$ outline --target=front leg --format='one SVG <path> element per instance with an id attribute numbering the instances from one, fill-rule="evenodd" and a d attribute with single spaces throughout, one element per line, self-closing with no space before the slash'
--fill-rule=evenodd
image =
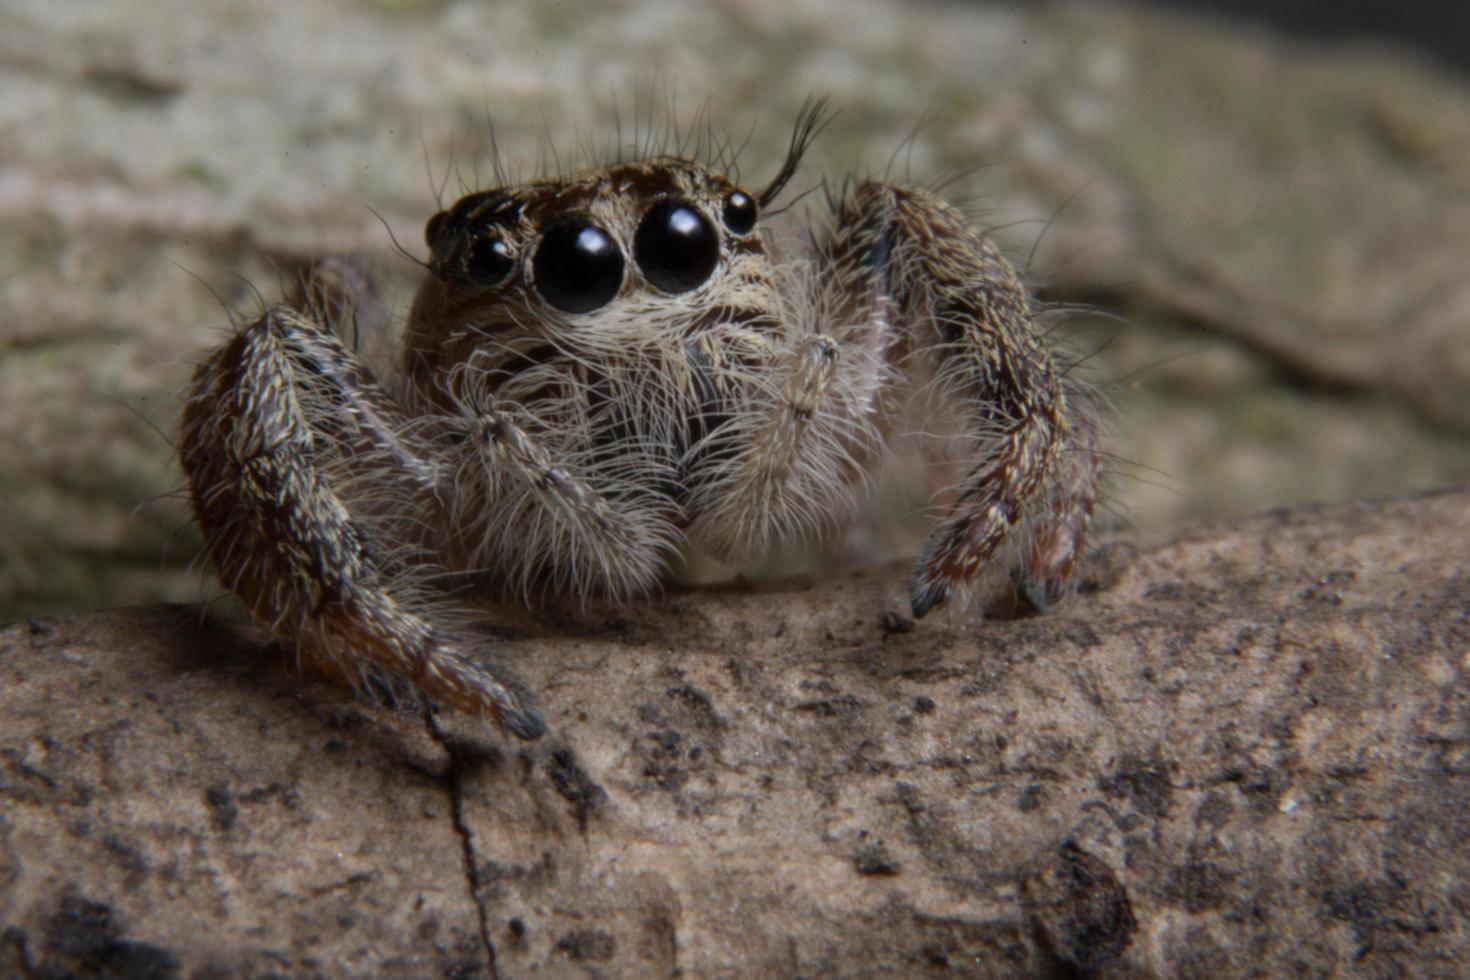
<path id="1" fill-rule="evenodd" d="M 859 185 L 839 207 L 836 227 L 821 256 L 833 274 L 878 290 L 891 301 L 896 339 L 891 349 L 896 363 L 924 362 L 941 392 L 962 407 L 971 444 L 967 472 L 950 513 L 929 536 L 910 579 L 910 600 L 917 617 L 944 603 L 953 591 L 970 583 L 1010 539 L 1019 538 L 1023 593 L 1042 609 L 1069 590 L 1095 505 L 1099 470 L 1094 425 L 1081 397 L 1069 388 L 1037 326 L 1028 293 L 1012 268 L 960 212 L 923 191 L 870 182 Z"/>
<path id="2" fill-rule="evenodd" d="M 453 626 L 452 610 L 429 596 L 422 554 L 411 540 L 416 508 L 439 506 L 440 472 L 385 393 L 333 335 L 289 308 L 276 308 L 243 329 L 198 368 L 186 393 L 179 453 L 209 556 L 224 583 L 275 633 L 310 658 L 355 681 L 378 671 L 462 710 L 489 714 L 522 739 L 540 736 L 546 727 L 526 688 L 505 669 L 470 652 L 471 641 Z"/>
<path id="3" fill-rule="evenodd" d="M 527 430 L 533 419 L 517 407 L 485 396 L 460 399 L 456 414 L 436 420 L 450 431 L 449 442 L 458 447 L 450 462 L 455 490 L 449 516 L 453 546 L 463 553 L 462 564 L 483 571 L 506 593 L 528 600 L 540 592 L 573 595 L 584 601 L 597 594 L 624 600 L 653 591 L 679 541 L 666 498 L 632 482 L 598 475 L 595 452 L 554 451 Z"/>
<path id="4" fill-rule="evenodd" d="M 787 352 L 769 355 L 775 364 L 770 377 L 739 384 L 739 405 L 726 420 L 689 450 L 684 465 L 690 490 L 686 507 L 692 517 L 688 536 L 721 560 L 738 563 L 765 557 L 773 541 L 815 533 L 851 504 L 850 485 L 860 477 L 862 461 L 871 456 L 877 439 L 871 420 L 872 388 L 883 371 L 878 358 L 864 358 L 857 344 L 846 348 L 836 336 L 812 333 L 801 337 Z M 699 357 L 694 363 L 709 366 L 713 357 Z"/>

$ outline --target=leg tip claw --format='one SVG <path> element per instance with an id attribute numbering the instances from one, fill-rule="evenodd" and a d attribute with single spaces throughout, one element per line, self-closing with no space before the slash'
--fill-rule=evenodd
<path id="1" fill-rule="evenodd" d="M 912 613 L 915 619 L 921 618 L 934 608 L 943 604 L 947 598 L 948 588 L 945 584 L 936 582 L 914 584 L 911 589 L 910 601 Z"/>
<path id="2" fill-rule="evenodd" d="M 525 707 L 517 709 L 502 710 L 499 716 L 499 720 L 503 728 L 522 740 L 531 741 L 538 739 L 547 732 L 548 726 L 540 712 L 533 707 Z"/>
<path id="3" fill-rule="evenodd" d="M 1038 613 L 1047 613 L 1055 603 L 1056 599 L 1045 584 L 1029 578 L 1021 581 L 1018 590 L 1027 603 Z"/>

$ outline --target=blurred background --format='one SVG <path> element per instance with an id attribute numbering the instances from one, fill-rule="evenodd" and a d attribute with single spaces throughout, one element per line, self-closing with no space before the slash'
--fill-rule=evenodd
<path id="1" fill-rule="evenodd" d="M 1390 42 L 1417 49 L 1462 72 L 1470 71 L 1470 7 L 1433 0 L 1401 0 L 1395 4 L 1370 0 L 1155 0 L 1156 5 L 1170 7 L 1182 12 L 1232 19 L 1239 23 L 1257 23 L 1295 37 L 1341 41 Z"/>
<path id="2" fill-rule="evenodd" d="M 221 0 L 163 2 L 7 0 L 0 6 L 0 620 L 103 605 L 202 598 L 218 591 L 186 566 L 200 548 L 182 503 L 172 449 L 180 391 L 193 358 L 226 335 L 230 311 L 249 316 L 311 257 L 343 249 L 364 252 L 381 272 L 386 302 L 403 310 L 416 268 L 394 251 L 393 237 L 416 254 L 438 189 L 484 184 L 490 117 L 503 155 L 526 175 L 553 164 L 547 146 L 609 145 L 615 103 L 626 131 L 635 118 L 707 119 L 745 144 L 740 169 L 755 182 L 775 168 L 802 100 L 825 92 L 841 110 L 802 171 L 803 189 L 826 176 L 893 171 L 917 181 L 950 179 L 946 194 L 978 214 L 1047 300 L 1106 312 L 1072 316 L 1061 330 L 1115 409 L 1113 521 L 1152 528 L 1306 501 L 1354 500 L 1470 481 L 1470 93 L 1463 75 L 1468 14 L 1453 5 L 1260 3 L 1145 5 L 854 0 L 630 0 L 598 4 Z"/>

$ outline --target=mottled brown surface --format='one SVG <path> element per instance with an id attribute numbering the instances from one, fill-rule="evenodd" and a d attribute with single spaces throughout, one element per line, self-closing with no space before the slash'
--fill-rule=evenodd
<path id="1" fill-rule="evenodd" d="M 0 972 L 114 970 L 455 975 L 638 975 L 992 974 L 1082 968 L 1119 976 L 1266 973 L 1464 974 L 1470 966 L 1470 562 L 1463 544 L 1470 494 L 1456 492 L 1376 503 L 1280 512 L 1187 529 L 1172 540 L 1122 539 L 1092 566 L 1089 591 L 1052 616 L 1008 621 L 902 621 L 903 568 L 880 567 L 772 590 L 683 593 L 618 612 L 504 628 L 503 648 L 540 691 L 556 736 L 533 746 L 505 742 L 467 717 L 422 718 L 350 700 L 334 689 L 301 684 L 246 630 L 173 606 L 20 622 L 0 634 Z"/>

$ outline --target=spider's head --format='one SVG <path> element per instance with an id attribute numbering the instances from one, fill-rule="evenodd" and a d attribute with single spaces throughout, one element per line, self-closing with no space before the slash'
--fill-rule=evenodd
<path id="1" fill-rule="evenodd" d="M 557 351 L 566 358 L 644 356 L 650 342 L 682 341 L 720 323 L 770 321 L 785 310 L 761 225 L 825 118 L 825 105 L 818 100 L 802 112 L 780 171 L 762 191 L 745 190 L 715 166 L 674 155 L 619 163 L 561 178 L 543 178 L 466 195 L 427 221 L 428 273 L 414 300 L 405 340 L 405 363 L 410 376 L 429 383 L 472 361 L 507 372 Z"/>
<path id="2" fill-rule="evenodd" d="M 591 317 L 619 311 L 636 316 L 715 308 L 725 303 L 742 284 L 765 278 L 765 251 L 759 220 L 795 173 L 805 151 L 829 117 L 824 100 L 810 100 L 799 115 L 785 159 L 771 182 L 760 192 L 746 191 L 712 166 L 678 156 L 663 156 L 591 170 L 563 179 L 544 179 L 470 194 L 429 219 L 424 233 L 431 252 L 426 304 L 434 312 L 486 326 L 508 319 L 574 329 L 588 326 Z"/>

